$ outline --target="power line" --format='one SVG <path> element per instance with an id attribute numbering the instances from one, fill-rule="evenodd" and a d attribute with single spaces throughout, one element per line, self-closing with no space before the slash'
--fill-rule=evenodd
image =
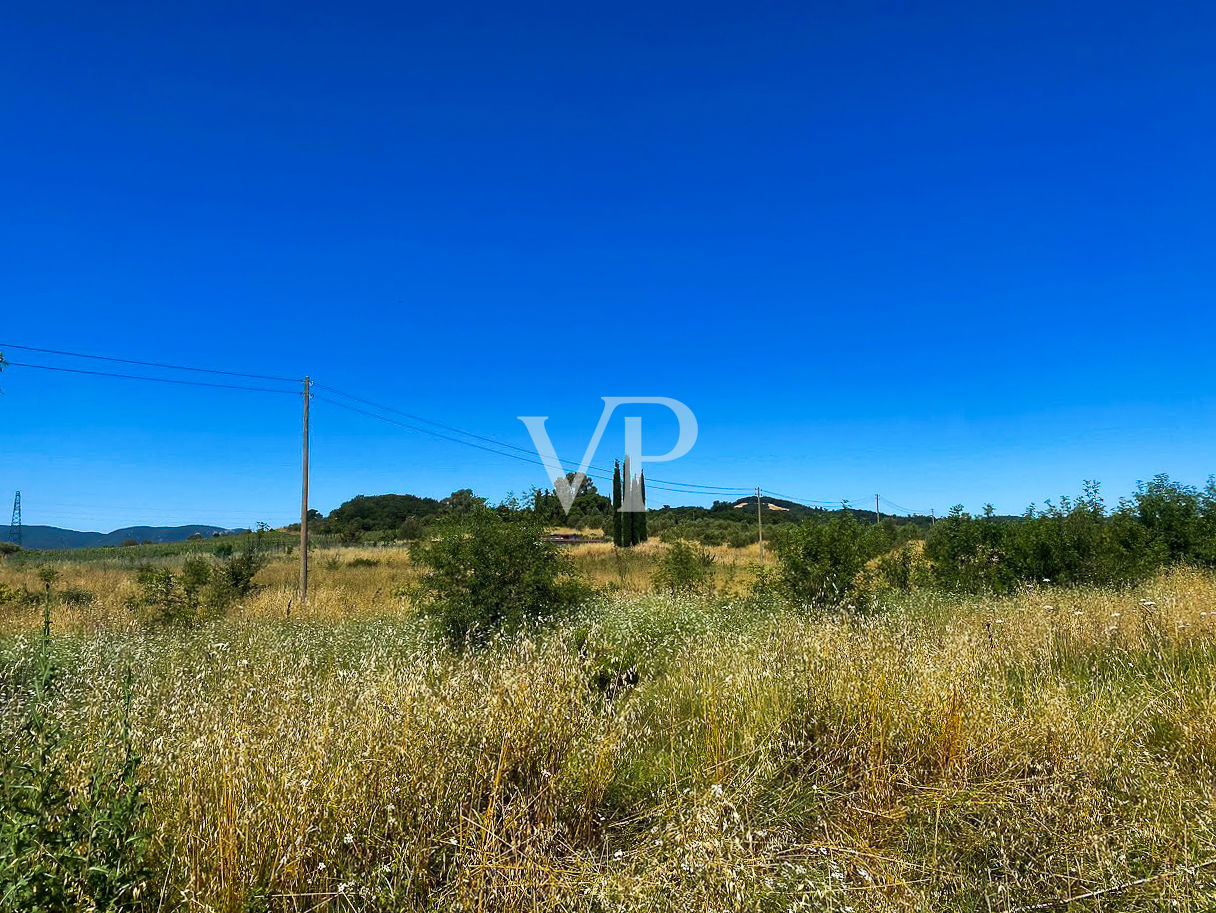
<path id="1" fill-rule="evenodd" d="M 379 411 L 373 412 L 328 397 L 314 396 L 318 400 L 413 431 L 543 468 L 548 468 L 530 449 L 408 412 L 349 393 L 328 385 L 312 385 Z M 5 361 L 5 365 L 81 375 L 128 379 L 190 386 L 297 395 L 294 391 L 266 387 L 147 376 L 40 364 Z M 0 343 L 0 347 L 26 351 L 157 368 L 290 383 L 301 383 L 298 379 L 96 355 L 52 349 Z M 721 494 L 747 496 L 751 489 L 652 478 L 647 480 L 651 489 L 681 494 Z M 809 506 L 834 506 L 843 502 L 799 498 L 778 492 L 770 492 L 771 495 Z M 611 480 L 610 469 L 590 465 L 584 476 L 604 481 Z M 387 412 L 452 433 L 448 434 L 391 418 L 379 412 Z"/>
<path id="2" fill-rule="evenodd" d="M 316 400 L 334 405 L 340 408 L 410 430 L 465 446 L 539 466 L 544 466 L 543 462 L 536 459 L 517 455 L 499 450 L 416 425 L 405 422 L 323 396 L 313 395 Z M 596 478 L 606 478 L 601 475 Z"/>
<path id="3" fill-rule="evenodd" d="M 810 499 L 798 497 L 774 491 L 770 489 L 764 489 L 771 496 L 791 501 L 810 507 L 837 507 L 846 502 L 853 503 L 851 499 L 839 499 L 830 501 Z"/>
<path id="4" fill-rule="evenodd" d="M 151 362 L 51 349 L 0 343 L 0 349 L 11 349 L 80 358 L 159 368 L 246 378 L 293 383 L 301 383 L 302 379 L 227 371 L 209 368 L 192 367 L 166 363 Z"/>
<path id="5" fill-rule="evenodd" d="M 441 428 L 451 432 L 521 453 L 526 454 L 530 462 L 537 463 L 532 457 L 536 451 L 495 438 L 482 435 L 451 425 L 408 412 L 343 391 L 329 385 L 315 383 L 314 387 L 324 389 L 337 395 L 382 411 L 393 413 L 415 421 Z M 709 492 L 744 493 L 751 489 L 706 485 L 654 478 L 648 479 L 648 485 L 655 482 L 660 486 L 666 485 Z M 610 470 L 605 467 L 592 465 L 587 468 L 608 476 Z"/>
<path id="6" fill-rule="evenodd" d="M 403 421 L 327 397 L 313 395 L 316 400 L 334 405 L 340 408 L 410 430 L 454 443 L 547 469 L 546 465 L 529 451 L 516 447 L 511 448 L 530 455 L 524 456 L 476 443 Z M 651 489 L 683 494 L 699 494 L 662 484 L 652 484 L 651 480 L 647 478 L 647 488 Z M 585 477 L 609 482 L 613 477 L 602 470 L 584 472 Z M 502 444 L 494 439 L 477 436 L 482 439 Z"/>
<path id="7" fill-rule="evenodd" d="M 324 388 L 353 400 L 387 411 L 395 412 L 413 419 L 528 455 L 522 456 L 422 427 L 397 420 L 326 397 L 314 396 L 318 400 L 404 428 L 544 468 L 546 464 L 531 455 L 532 451 L 501 441 L 408 413 L 325 386 Z M 140 375 L 10 361 L 5 360 L 4 365 L 80 375 L 138 380 L 179 385 L 296 395 L 295 391 L 272 388 Z M 701 494 L 703 489 L 720 492 L 741 493 L 747 490 L 655 479 L 649 481 L 652 489 L 684 494 Z M 606 469 L 591 467 L 596 470 L 583 473 L 587 477 L 607 482 L 612 478 Z M 106 358 L 111 360 L 151 366 L 155 363 Z M 243 375 L 232 372 L 211 372 L 239 376 L 261 377 L 261 375 Z M 32 347 L 12 347 L 28 349 Z"/>
<path id="8" fill-rule="evenodd" d="M 83 375 L 130 379 L 172 384 L 247 391 L 299 395 L 296 391 L 249 386 L 169 378 L 162 378 L 111 372 L 17 362 L 4 360 L 5 366 L 30 368 Z"/>
<path id="9" fill-rule="evenodd" d="M 369 400 L 337 389 L 325 384 L 315 383 L 313 387 L 327 390 L 337 395 L 374 408 L 399 415 L 407 418 L 479 440 L 530 455 L 534 455 L 535 451 L 503 441 L 464 430 L 457 427 L 436 421 L 386 405 Z M 333 400 L 325 400 L 333 403 Z"/>
<path id="10" fill-rule="evenodd" d="M 928 515 L 928 511 L 915 510 L 904 506 L 892 501 L 884 496 L 882 499 L 888 506 L 893 507 L 909 516 L 916 515 L 921 516 Z"/>

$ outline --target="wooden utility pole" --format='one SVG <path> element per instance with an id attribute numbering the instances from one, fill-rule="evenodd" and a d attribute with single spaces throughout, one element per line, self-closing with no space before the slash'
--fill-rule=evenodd
<path id="1" fill-rule="evenodd" d="M 759 485 L 756 490 L 757 504 L 758 531 L 759 551 L 759 557 L 762 564 L 764 557 L 763 523 L 762 520 L 761 495 L 761 490 Z"/>
<path id="2" fill-rule="evenodd" d="M 881 524 L 881 517 L 879 501 L 879 495 L 880 494 L 876 493 L 875 498 L 875 505 L 876 525 Z"/>
<path id="3" fill-rule="evenodd" d="M 302 459 L 302 490 L 300 536 L 300 607 L 304 606 L 307 600 L 308 582 L 308 520 L 309 508 L 308 495 L 309 473 L 309 443 L 310 439 L 309 418 L 310 394 L 311 380 L 307 376 L 304 380 L 303 442 Z"/>

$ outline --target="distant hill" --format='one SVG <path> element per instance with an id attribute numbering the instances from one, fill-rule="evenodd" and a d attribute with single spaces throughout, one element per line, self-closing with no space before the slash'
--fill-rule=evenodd
<path id="1" fill-rule="evenodd" d="M 139 542 L 171 542 L 185 540 L 196 534 L 208 539 L 214 534 L 238 533 L 249 532 L 243 529 L 232 530 L 208 525 L 191 525 L 172 527 L 137 526 L 120 529 L 107 533 L 71 530 L 50 526 L 24 525 L 22 529 L 22 546 L 32 549 L 65 549 L 119 546 L 126 540 L 135 540 Z"/>

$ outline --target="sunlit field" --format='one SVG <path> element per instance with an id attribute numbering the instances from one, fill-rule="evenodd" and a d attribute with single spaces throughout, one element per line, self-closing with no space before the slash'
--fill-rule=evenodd
<path id="1" fill-rule="evenodd" d="M 283 554 L 260 573 L 262 588 L 223 617 L 186 630 L 149 630 L 125 606 L 137 586 L 122 561 L 58 562 L 51 604 L 51 650 L 64 669 L 55 706 L 81 765 L 120 730 L 126 669 L 131 669 L 130 726 L 147 797 L 153 871 L 139 902 L 164 910 L 706 910 L 1211 910 L 1216 902 L 1216 577 L 1179 569 L 1132 590 L 1030 588 L 1006 598 L 954 597 L 928 590 L 884 598 L 866 614 L 807 610 L 749 594 L 759 551 L 718 549 L 714 596 L 669 598 L 650 591 L 654 559 L 666 546 L 652 542 L 620 557 L 610 546 L 577 546 L 574 560 L 601 590 L 593 602 L 561 619 L 475 651 L 453 651 L 413 609 L 407 589 L 414 573 L 404 548 L 322 549 L 313 557 L 313 598 L 293 605 L 296 565 Z M 13 597 L 0 606 L 0 660 L 6 682 L 19 682 L 39 646 L 43 604 Z M 42 594 L 37 564 L 0 563 L 0 583 Z"/>

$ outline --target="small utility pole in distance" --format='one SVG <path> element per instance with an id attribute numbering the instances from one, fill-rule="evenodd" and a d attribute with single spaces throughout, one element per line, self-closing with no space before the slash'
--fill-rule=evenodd
<path id="1" fill-rule="evenodd" d="M 756 490 L 757 504 L 759 554 L 760 563 L 764 562 L 764 550 L 763 529 L 761 499 L 761 488 L 758 486 Z"/>
<path id="2" fill-rule="evenodd" d="M 875 498 L 875 505 L 876 525 L 881 524 L 881 518 L 879 502 L 879 494 L 876 493 Z"/>
<path id="3" fill-rule="evenodd" d="M 304 606 L 307 600 L 308 580 L 308 524 L 309 442 L 310 438 L 309 419 L 310 393 L 311 381 L 309 376 L 303 380 L 304 388 L 302 475 L 302 491 L 300 537 L 300 607 Z"/>

